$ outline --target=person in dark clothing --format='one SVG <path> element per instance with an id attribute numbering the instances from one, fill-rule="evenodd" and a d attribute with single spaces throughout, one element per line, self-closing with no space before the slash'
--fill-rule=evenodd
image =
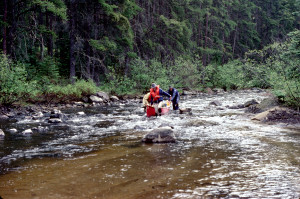
<path id="1" fill-rule="evenodd" d="M 173 110 L 178 110 L 179 108 L 179 103 L 178 105 L 180 97 L 179 94 L 179 92 L 174 88 L 172 87 L 174 86 L 169 86 L 169 88 L 168 92 L 171 96 L 170 99 L 172 102 L 173 106 Z"/>

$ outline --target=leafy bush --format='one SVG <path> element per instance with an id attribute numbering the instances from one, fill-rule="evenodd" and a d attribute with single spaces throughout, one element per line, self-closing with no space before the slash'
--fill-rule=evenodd
<path id="1" fill-rule="evenodd" d="M 92 80 L 87 81 L 83 80 L 78 80 L 74 83 L 76 84 L 58 85 L 49 85 L 47 91 L 43 94 L 50 96 L 52 96 L 56 98 L 61 101 L 66 101 L 79 99 L 84 96 L 96 93 L 99 89 Z"/>
<path id="2" fill-rule="evenodd" d="M 206 68 L 210 69 L 210 74 L 212 82 L 214 87 L 218 87 L 223 88 L 228 90 L 232 89 L 243 88 L 245 85 L 245 76 L 242 63 L 238 60 L 234 60 L 236 61 L 232 61 L 227 64 L 217 66 L 214 71 L 208 67 Z"/>
<path id="3" fill-rule="evenodd" d="M 1 54 L 0 57 L 0 104 L 11 104 L 19 100 L 24 99 L 36 94 L 37 90 L 36 89 L 37 84 L 36 81 L 27 81 L 27 73 L 24 65 L 20 63 L 14 63 L 10 60 L 4 55 Z"/>

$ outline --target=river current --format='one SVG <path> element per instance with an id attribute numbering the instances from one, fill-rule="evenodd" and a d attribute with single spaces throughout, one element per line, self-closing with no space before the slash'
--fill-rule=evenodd
<path id="1" fill-rule="evenodd" d="M 23 117 L 8 123 L 0 123 L 0 129 L 6 131 L 14 127 L 20 132 L 29 128 L 40 131 L 28 136 L 24 136 L 19 133 L 6 135 L 4 139 L 0 140 L 0 195 L 3 199 L 14 198 L 121 198 L 170 198 L 174 199 L 185 198 L 300 198 L 300 135 L 299 128 L 291 125 L 281 124 L 266 124 L 250 119 L 254 114 L 245 113 L 245 109 L 227 109 L 228 106 L 241 104 L 253 99 L 259 102 L 268 97 L 268 92 L 256 90 L 244 90 L 213 95 L 201 94 L 197 96 L 189 96 L 181 97 L 180 107 L 192 108 L 192 114 L 180 114 L 174 111 L 166 116 L 147 118 L 144 113 L 139 100 L 122 103 L 117 103 L 107 106 L 95 108 L 77 108 L 62 110 L 66 117 L 64 122 L 59 124 L 48 124 L 44 118 L 36 119 L 29 117 Z M 172 126 L 177 139 L 176 143 L 164 144 L 144 144 L 140 141 L 146 133 L 161 126 Z M 208 104 L 216 100 L 222 103 L 221 107 Z M 77 114 L 84 111 L 84 115 Z"/>

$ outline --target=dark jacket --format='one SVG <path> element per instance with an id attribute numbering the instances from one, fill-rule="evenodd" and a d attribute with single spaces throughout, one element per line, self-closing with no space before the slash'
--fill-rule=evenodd
<path id="1" fill-rule="evenodd" d="M 178 104 L 180 98 L 179 93 L 174 87 L 171 92 L 169 89 L 168 92 L 172 97 L 171 101 L 175 104 Z"/>
<path id="2" fill-rule="evenodd" d="M 171 97 L 171 95 L 159 88 L 159 94 L 160 98 L 155 102 L 158 103 L 162 101 L 163 101 L 163 96 Z M 153 104 L 153 98 L 151 95 L 151 104 Z"/>

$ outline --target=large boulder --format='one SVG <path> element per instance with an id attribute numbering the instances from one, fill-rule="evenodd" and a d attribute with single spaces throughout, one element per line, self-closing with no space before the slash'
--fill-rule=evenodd
<path id="1" fill-rule="evenodd" d="M 101 103 L 105 101 L 101 98 L 97 96 L 93 95 L 91 95 L 90 98 L 91 101 L 95 103 Z"/>
<path id="2" fill-rule="evenodd" d="M 251 106 L 247 107 L 246 112 L 255 113 L 255 114 L 263 112 L 275 107 L 279 105 L 277 98 L 273 97 L 269 98 L 267 98 L 263 100 L 258 104 L 250 105 Z"/>
<path id="3" fill-rule="evenodd" d="M 159 128 L 151 131 L 146 135 L 145 136 L 142 140 L 142 142 L 149 143 L 174 143 L 175 141 L 175 136 L 174 131 L 170 128 L 165 127 L 163 128 Z"/>
<path id="4" fill-rule="evenodd" d="M 282 107 L 275 107 L 260 113 L 256 115 L 252 118 L 252 120 L 256 120 L 264 122 L 274 122 L 293 123 L 300 123 L 300 113 L 290 109 Z"/>
<path id="5" fill-rule="evenodd" d="M 110 99 L 108 94 L 104 92 L 97 92 L 96 95 L 101 98 L 104 102 L 108 102 Z"/>
<path id="6" fill-rule="evenodd" d="M 247 101 L 248 102 L 244 103 L 244 107 L 248 107 L 252 105 L 259 104 L 255 99 L 251 99 L 253 100 Z"/>

